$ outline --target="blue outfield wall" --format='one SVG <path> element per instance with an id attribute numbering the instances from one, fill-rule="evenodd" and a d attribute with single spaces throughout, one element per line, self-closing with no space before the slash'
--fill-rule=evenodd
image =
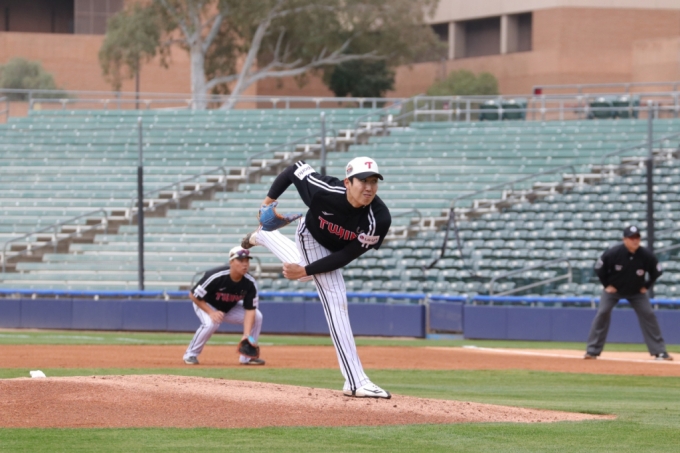
<path id="1" fill-rule="evenodd" d="M 472 305 L 465 305 L 464 310 L 464 338 L 471 339 L 524 340 L 585 342 L 593 319 L 597 309 L 581 308 L 533 307 Z M 635 311 L 629 308 L 622 308 L 613 310 L 607 341 L 619 343 L 643 343 L 643 339 Z M 656 310 L 656 314 L 665 341 L 669 344 L 680 344 L 680 310 Z"/>
<path id="2" fill-rule="evenodd" d="M 0 299 L 0 328 L 32 328 L 55 329 L 156 331 L 194 332 L 200 323 L 189 300 L 126 300 L 114 299 L 86 300 L 67 298 L 45 299 Z M 425 337 L 425 309 L 423 305 L 387 304 L 350 304 L 349 315 L 353 330 L 356 335 Z M 269 302 L 261 301 L 259 307 L 264 316 L 263 332 L 275 334 L 330 334 L 321 302 Z M 219 332 L 242 332 L 242 325 L 224 324 L 220 327 Z"/>
<path id="3" fill-rule="evenodd" d="M 483 339 L 585 342 L 596 310 L 591 308 L 533 307 L 510 305 L 474 305 L 466 303 L 466 296 L 430 296 L 428 305 L 380 303 L 352 303 L 349 307 L 350 321 L 355 335 L 425 337 L 428 331 L 449 332 L 463 332 L 466 339 Z M 0 299 L 0 328 L 22 328 L 194 332 L 199 324 L 190 301 L 178 299 L 119 299 L 120 294 L 111 294 L 99 300 L 85 299 L 76 297 L 36 298 L 31 297 Z M 264 317 L 263 332 L 274 334 L 329 334 L 322 304 L 313 298 L 315 294 L 270 293 L 269 298 L 282 297 L 284 301 L 260 301 L 260 308 Z M 613 311 L 608 341 L 623 343 L 643 343 L 642 337 L 635 312 L 626 305 Z M 680 344 L 680 310 L 657 310 L 656 314 L 666 342 L 670 344 Z M 476 296 L 473 301 L 515 304 L 520 298 Z M 225 332 L 242 332 L 242 325 L 223 324 L 218 331 Z M 655 303 L 677 307 L 678 301 L 654 301 Z M 402 298 L 423 299 L 425 295 L 407 295 Z M 299 302 L 291 302 L 290 297 L 298 298 Z M 159 295 L 144 294 L 150 298 Z M 532 302 L 523 298 L 520 302 Z M 350 292 L 349 297 L 358 295 Z"/>

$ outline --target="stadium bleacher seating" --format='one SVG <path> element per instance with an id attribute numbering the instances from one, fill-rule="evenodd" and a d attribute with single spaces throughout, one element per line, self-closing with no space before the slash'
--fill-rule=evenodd
<path id="1" fill-rule="evenodd" d="M 458 223 L 462 256 L 452 233 L 443 259 L 425 273 L 421 268 L 438 256 L 444 234 L 440 220 L 456 197 L 567 164 L 579 173 L 588 173 L 609 151 L 646 142 L 647 122 L 633 119 L 537 122 L 516 121 L 464 123 L 442 122 L 415 122 L 404 128 L 392 128 L 388 136 L 374 136 L 365 144 L 352 145 L 347 153 L 329 153 L 327 165 L 329 175 L 341 175 L 348 159 L 366 154 L 376 159 L 386 177 L 379 192 L 392 211 L 395 235 L 381 248 L 352 263 L 345 271 L 348 288 L 355 291 L 423 291 L 452 294 L 488 293 L 491 278 L 550 259 L 566 258 L 570 260 L 497 280 L 493 289 L 496 294 L 566 274 L 567 265 L 572 266 L 573 283 L 560 280 L 523 291 L 532 294 L 594 294 L 597 288 L 591 271 L 595 257 L 620 236 L 622 225 L 631 219 L 644 228 L 644 174 L 642 169 L 546 197 Z M 100 207 L 112 211 L 128 208 L 136 193 L 137 137 L 137 112 L 39 112 L 22 119 L 12 119 L 2 130 L 0 195 L 2 220 L 0 242 Z M 317 132 L 318 110 L 302 109 L 218 112 L 144 111 L 145 190 L 152 190 L 217 166 L 244 167 L 249 155 Z M 164 216 L 145 218 L 145 272 L 147 289 L 177 290 L 186 286 L 204 270 L 223 263 L 228 250 L 256 225 L 255 212 L 274 176 L 264 176 L 259 182 L 241 183 L 236 191 L 216 192 L 211 199 L 193 201 L 188 209 L 169 209 Z M 92 242 L 71 243 L 67 253 L 46 253 L 40 261 L 17 263 L 16 271 L 1 275 L 0 288 L 101 289 L 137 289 L 137 225 L 124 222 L 113 232 L 97 234 Z M 678 230 L 680 166 L 674 159 L 657 166 L 657 248 L 680 242 Z M 310 291 L 313 286 L 278 278 L 276 258 L 262 249 L 255 249 L 262 290 Z M 331 128 L 349 128 L 366 110 L 337 109 L 325 112 Z M 655 133 L 660 136 L 678 131 L 679 120 L 655 120 Z M 301 202 L 291 190 L 281 198 L 282 210 L 305 211 Z M 657 287 L 660 295 L 678 294 L 670 277 Z M 668 275 L 676 275 L 677 250 L 664 257 L 669 262 Z M 560 181 L 562 173 L 542 177 L 543 182 Z M 531 189 L 534 180 L 517 184 L 514 189 Z M 500 198 L 500 190 L 482 194 L 486 198 Z M 455 206 L 469 207 L 473 200 L 464 200 Z"/>

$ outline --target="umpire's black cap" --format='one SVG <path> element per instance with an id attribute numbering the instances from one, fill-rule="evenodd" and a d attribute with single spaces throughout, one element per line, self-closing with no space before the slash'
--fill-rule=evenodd
<path id="1" fill-rule="evenodd" d="M 632 225 L 627 227 L 623 230 L 623 237 L 626 238 L 636 237 L 640 237 L 640 230 L 636 226 Z"/>

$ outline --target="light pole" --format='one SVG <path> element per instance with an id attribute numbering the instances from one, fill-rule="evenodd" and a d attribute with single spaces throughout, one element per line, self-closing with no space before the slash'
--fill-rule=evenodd
<path id="1" fill-rule="evenodd" d="M 137 191 L 138 195 L 137 208 L 138 238 L 138 287 L 139 291 L 144 291 L 144 206 L 143 183 L 143 153 L 142 118 L 138 116 L 138 155 L 137 178 Z"/>

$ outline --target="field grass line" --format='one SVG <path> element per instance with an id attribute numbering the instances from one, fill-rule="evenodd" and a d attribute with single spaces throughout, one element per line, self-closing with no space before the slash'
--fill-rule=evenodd
<path id="1" fill-rule="evenodd" d="M 512 349 L 494 348 L 480 347 L 472 345 L 466 345 L 461 348 L 489 352 L 522 355 L 538 356 L 564 358 L 583 360 L 583 355 L 576 355 L 531 351 Z M 636 359 L 628 358 L 606 357 L 598 357 L 597 360 L 625 362 L 646 363 L 650 363 L 651 362 L 669 365 L 680 365 L 680 362 L 666 361 L 653 361 L 649 359 Z"/>

